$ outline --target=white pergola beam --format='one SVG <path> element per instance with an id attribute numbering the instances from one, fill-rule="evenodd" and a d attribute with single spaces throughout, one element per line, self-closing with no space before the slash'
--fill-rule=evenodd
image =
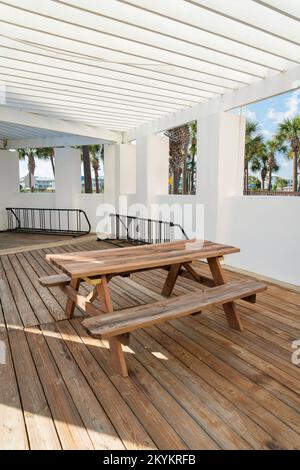
<path id="1" fill-rule="evenodd" d="M 115 143 L 121 143 L 123 138 L 122 133 L 114 132 L 99 126 L 90 126 L 75 122 L 56 119 L 36 114 L 26 112 L 19 109 L 15 109 L 7 106 L 0 106 L 0 122 L 22 125 L 25 125 L 29 127 L 43 129 L 63 133 L 67 133 L 75 135 L 100 139 Z"/>
<path id="2" fill-rule="evenodd" d="M 300 65 L 293 69 L 260 82 L 225 95 L 223 97 L 214 99 L 173 114 L 163 119 L 157 120 L 135 129 L 128 132 L 127 137 L 129 141 L 148 134 L 157 133 L 192 121 L 218 112 L 227 111 L 253 103 L 274 96 L 293 90 L 300 88 Z"/>
<path id="3" fill-rule="evenodd" d="M 68 147 L 84 145 L 92 145 L 109 143 L 108 141 L 101 139 L 86 138 L 79 136 L 70 136 L 56 137 L 51 137 L 37 138 L 31 138 L 7 139 L 7 148 L 11 149 L 28 148 L 58 147 Z M 1 140 L 0 145 L 1 147 Z"/>

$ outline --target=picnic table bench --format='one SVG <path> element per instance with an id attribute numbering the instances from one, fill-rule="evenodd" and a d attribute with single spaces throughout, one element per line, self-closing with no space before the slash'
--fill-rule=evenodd
<path id="1" fill-rule="evenodd" d="M 121 248 L 46 255 L 46 259 L 62 270 L 61 274 L 40 278 L 39 282 L 45 287 L 59 286 L 67 296 L 65 312 L 68 317 L 72 317 L 76 305 L 82 309 L 88 317 L 82 323 L 91 335 L 109 340 L 112 364 L 115 370 L 126 378 L 128 373 L 122 344 L 128 344 L 129 333 L 137 329 L 200 312 L 202 309 L 216 305 L 222 305 L 230 327 L 243 332 L 241 320 L 234 304 L 235 300 L 240 299 L 250 302 L 255 302 L 257 293 L 261 292 L 267 288 L 265 284 L 254 280 L 242 280 L 226 284 L 219 259 L 225 255 L 238 252 L 239 248 L 201 240 L 185 240 L 176 242 Z M 109 282 L 113 276 L 127 276 L 135 272 L 155 269 L 164 267 L 168 272 L 161 292 L 165 299 L 151 303 L 114 312 L 110 295 Z M 170 297 L 179 274 L 184 275 L 209 286 L 213 280 L 214 286 L 205 288 L 204 292 L 196 292 L 176 297 Z M 196 260 L 207 260 L 212 277 L 206 279 L 199 275 L 191 263 Z M 87 282 L 93 286 L 93 289 L 86 297 L 78 293 L 80 282 Z M 96 298 L 100 304 L 100 309 L 92 303 Z"/>

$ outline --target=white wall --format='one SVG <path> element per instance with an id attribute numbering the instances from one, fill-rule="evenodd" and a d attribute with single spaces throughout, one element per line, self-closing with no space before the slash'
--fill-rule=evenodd
<path id="1" fill-rule="evenodd" d="M 0 150 L 0 230 L 5 230 L 7 227 L 7 217 L 5 208 L 9 206 L 13 206 L 13 198 L 19 191 L 19 161 L 17 152 L 12 152 L 4 150 Z"/>
<path id="2" fill-rule="evenodd" d="M 136 142 L 136 199 L 138 203 L 148 206 L 151 204 L 157 195 L 168 195 L 169 157 L 169 138 L 151 134 L 150 136 L 138 138 Z"/>
<path id="3" fill-rule="evenodd" d="M 87 215 L 91 225 L 91 232 L 97 232 L 97 226 L 102 217 L 101 213 L 104 202 L 104 193 L 96 194 L 91 194 L 79 193 L 76 198 L 76 208 L 81 209 L 85 211 Z"/>
<path id="4" fill-rule="evenodd" d="M 243 196 L 241 197 L 230 197 L 226 200 L 225 213 L 226 226 L 224 232 L 224 242 L 240 247 L 241 252 L 227 258 L 225 263 L 296 285 L 300 285 L 300 198 L 286 196 L 282 197 L 252 196 Z"/>

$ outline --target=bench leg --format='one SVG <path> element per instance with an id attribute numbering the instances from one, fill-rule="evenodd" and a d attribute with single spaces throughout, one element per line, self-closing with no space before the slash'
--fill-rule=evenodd
<path id="1" fill-rule="evenodd" d="M 223 307 L 228 323 L 230 327 L 239 331 L 243 331 L 243 327 L 238 313 L 233 302 L 228 303 L 223 305 Z M 218 258 L 209 258 L 208 263 L 216 286 L 225 284 L 225 281 L 223 275 L 222 269 Z"/>
<path id="2" fill-rule="evenodd" d="M 162 290 L 162 295 L 166 297 L 170 296 L 172 292 L 178 276 L 181 268 L 181 263 L 173 265 L 172 265 L 169 271 Z"/>
<path id="3" fill-rule="evenodd" d="M 115 371 L 124 377 L 128 377 L 128 371 L 125 359 L 124 351 L 122 349 L 122 343 L 127 345 L 129 339 L 128 335 L 121 335 L 110 339 L 109 343 L 112 365 Z M 106 276 L 101 276 L 102 282 L 99 284 L 97 286 L 98 297 L 101 309 L 104 313 L 109 313 L 113 312 L 113 308 L 109 290 Z"/>
<path id="4" fill-rule="evenodd" d="M 74 310 L 76 305 L 74 301 L 68 297 L 65 309 L 66 316 L 69 318 L 72 318 L 74 314 Z M 76 279 L 72 279 L 70 283 L 70 286 L 77 292 L 78 292 L 81 280 L 82 279 L 78 278 Z"/>
<path id="5" fill-rule="evenodd" d="M 97 289 L 96 287 L 86 296 L 86 300 L 90 302 L 92 302 L 96 299 L 98 295 Z"/>

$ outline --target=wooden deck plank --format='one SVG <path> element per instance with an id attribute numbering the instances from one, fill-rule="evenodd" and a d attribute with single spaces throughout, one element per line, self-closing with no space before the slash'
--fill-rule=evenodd
<path id="1" fill-rule="evenodd" d="M 23 323 L 18 311 L 14 298 L 12 293 L 4 270 L 2 266 L 1 259 L 0 260 L 0 298 L 2 305 L 2 309 L 7 329 L 14 328 L 23 328 Z"/>
<path id="2" fill-rule="evenodd" d="M 39 323 L 37 319 L 25 293 L 22 288 L 22 286 L 15 272 L 7 255 L 1 256 L 2 265 L 6 275 L 7 280 L 10 286 L 10 289 L 13 293 L 14 300 L 16 304 L 19 314 L 25 327 L 28 326 L 33 326 Z M 26 293 L 30 296 L 30 291 Z"/>
<path id="3" fill-rule="evenodd" d="M 30 448 L 29 447 L 23 413 L 18 389 L 10 350 L 8 336 L 6 332 L 0 332 L 0 347 L 1 351 L 0 362 L 0 450 L 22 450 Z"/>
<path id="4" fill-rule="evenodd" d="M 130 378 L 124 379 L 119 375 L 114 373 L 109 358 L 109 352 L 107 347 L 103 347 L 103 343 L 99 340 L 88 336 L 86 330 L 82 327 L 81 322 L 77 319 L 71 320 L 72 325 L 80 336 L 82 340 L 101 367 L 117 389 L 121 391 L 124 400 L 132 410 L 137 417 L 143 424 L 145 428 L 159 449 L 186 449 L 188 442 L 191 447 L 194 445 L 199 446 L 201 441 L 194 435 L 190 435 L 188 431 L 185 436 L 185 441 L 180 437 L 180 433 L 184 434 L 178 425 L 179 436 L 176 432 L 177 425 L 173 428 L 166 417 L 164 417 L 164 413 L 160 413 L 154 403 L 148 398 L 137 384 Z"/>
<path id="5" fill-rule="evenodd" d="M 63 309 L 51 292 L 47 289 L 43 288 L 38 281 L 38 274 L 34 270 L 31 265 L 28 261 L 24 254 L 16 254 L 16 257 L 24 270 L 28 279 L 30 280 L 36 292 L 48 311 L 45 312 L 43 307 L 39 309 L 37 315 L 40 319 L 40 323 L 47 323 L 61 318 L 65 318 Z"/>
<path id="6" fill-rule="evenodd" d="M 22 405 L 31 450 L 56 450 L 61 448 L 52 417 L 31 355 L 24 331 L 19 330 L 9 331 L 9 338 L 12 354 Z"/>
<path id="7" fill-rule="evenodd" d="M 218 376 L 214 371 L 202 364 L 201 359 L 191 354 L 166 335 L 165 336 L 159 328 L 152 327 L 146 332 L 140 332 L 138 336 L 140 342 L 146 347 L 148 351 L 152 351 L 157 360 L 162 364 L 191 390 L 198 398 L 200 403 L 204 403 L 211 410 L 219 415 L 226 425 L 246 440 L 252 448 L 257 449 L 268 448 L 268 443 L 272 441 L 272 437 L 246 415 L 238 409 L 230 392 L 228 394 L 224 393 L 224 379 Z M 219 377 L 219 387 L 214 388 L 214 384 L 217 382 Z M 214 375 L 214 381 L 209 380 Z"/>
<path id="8" fill-rule="evenodd" d="M 90 449 L 103 446 L 109 447 L 115 438 L 121 447 L 127 449 L 244 448 L 269 449 L 300 448 L 300 389 L 299 366 L 291 364 L 291 342 L 300 337 L 300 291 L 268 282 L 268 291 L 259 294 L 256 304 L 236 303 L 245 328 L 243 335 L 228 328 L 222 309 L 218 307 L 205 309 L 202 314 L 136 331 L 125 351 L 130 371 L 130 377 L 125 379 L 115 374 L 111 367 L 107 342 L 89 337 L 81 324 L 81 317 L 66 321 L 64 313 L 65 298 L 59 289 L 46 289 L 38 284 L 37 277 L 58 273 L 57 269 L 45 260 L 45 254 L 98 251 L 99 257 L 109 250 L 127 244 L 92 241 L 76 240 L 62 246 L 54 246 L 22 253 L 10 254 L 0 262 L 0 332 L 8 347 L 8 361 L 0 366 L 0 448 L 39 448 Z M 109 282 L 114 309 L 128 308 L 163 299 L 160 293 L 168 273 L 163 269 L 134 273 L 129 277 L 115 277 Z M 205 286 L 179 275 L 172 296 L 203 290 Z M 226 278 L 230 281 L 256 278 L 248 275 L 226 270 Z M 43 331 L 36 326 L 22 330 L 33 312 Z M 195 262 L 198 272 L 208 276 L 207 264 Z M 85 296 L 92 288 L 84 282 L 79 289 Z M 24 294 L 27 300 L 26 308 L 21 303 Z M 93 406 L 89 410 L 85 395 Z"/>
<path id="9" fill-rule="evenodd" d="M 24 265 L 22 265 L 15 254 L 9 255 L 9 259 L 23 289 L 23 290 L 27 295 L 35 315 L 38 320 L 38 323 L 47 323 L 52 321 L 53 319 L 49 312 L 49 311 L 36 289 L 36 287 L 31 277 L 27 275 L 24 269 Z"/>
<path id="10" fill-rule="evenodd" d="M 85 450 L 92 450 L 94 447 L 74 402 L 67 388 L 49 349 L 43 335 L 38 327 L 32 327 L 26 330 L 26 336 L 37 371 L 54 421 L 61 444 L 63 449 L 74 450 L 80 449 Z"/>
<path id="11" fill-rule="evenodd" d="M 103 409 L 93 393 L 75 361 L 74 361 L 59 332 L 57 325 L 52 323 L 48 325 L 43 325 L 41 328 L 46 341 L 68 390 L 74 402 L 95 449 L 125 449 L 115 430 Z"/>
<path id="12" fill-rule="evenodd" d="M 67 346 L 81 370 L 97 398 L 110 418 L 122 441 L 127 449 L 155 449 L 156 447 L 142 425 L 137 419 L 132 411 L 123 399 L 121 394 L 113 384 L 94 358 L 69 322 L 65 321 L 57 323 L 57 328 Z"/>

